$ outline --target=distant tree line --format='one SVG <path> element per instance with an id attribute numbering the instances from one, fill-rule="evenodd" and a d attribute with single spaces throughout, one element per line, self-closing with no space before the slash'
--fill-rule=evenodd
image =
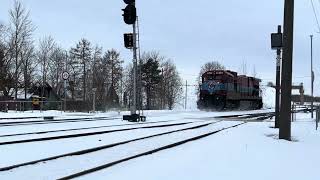
<path id="1" fill-rule="evenodd" d="M 33 37 L 36 27 L 31 20 L 29 13 L 19 1 L 15 1 L 13 7 L 9 12 L 10 22 L 8 25 L 0 24 L 0 96 L 5 97 L 13 97 L 18 100 L 18 91 L 24 88 L 25 99 L 27 99 L 27 95 L 35 87 L 40 87 L 43 89 L 38 96 L 44 97 L 46 96 L 44 88 L 49 85 L 56 94 L 61 98 L 65 97 L 64 90 L 64 82 L 61 74 L 65 71 L 69 72 L 69 76 L 66 96 L 69 101 L 77 101 L 83 104 L 92 104 L 93 98 L 93 90 L 96 90 L 95 97 L 97 109 L 103 110 L 114 108 L 129 108 L 133 97 L 133 72 L 132 64 L 125 65 L 120 53 L 115 49 L 109 49 L 104 52 L 104 48 L 98 45 L 93 45 L 88 39 L 82 38 L 74 46 L 69 49 L 64 49 L 50 36 L 46 36 L 37 41 Z M 182 82 L 176 67 L 172 60 L 168 59 L 156 52 L 144 52 L 140 58 L 138 70 L 139 104 L 145 109 L 172 109 L 181 96 L 182 92 Z"/>

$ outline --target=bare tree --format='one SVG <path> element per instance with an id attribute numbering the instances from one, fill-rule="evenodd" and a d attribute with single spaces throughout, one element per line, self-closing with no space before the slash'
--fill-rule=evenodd
<path id="1" fill-rule="evenodd" d="M 6 39 L 6 27 L 2 24 L 0 24 L 0 90 L 3 94 L 3 95 L 7 97 L 9 94 L 9 90 L 12 84 L 12 75 L 10 71 L 11 60 L 8 55 L 8 53 L 9 47 L 7 46 Z"/>
<path id="2" fill-rule="evenodd" d="M 6 30 L 7 32 L 6 28 L 7 29 L 5 25 L 0 23 L 0 41 L 2 45 L 6 40 Z"/>
<path id="3" fill-rule="evenodd" d="M 131 97 L 133 97 L 133 67 L 132 63 L 131 63 L 127 65 L 124 70 L 124 76 L 122 78 L 123 83 L 124 81 L 124 85 L 122 86 L 123 90 L 123 103 L 125 107 L 130 108 L 131 102 Z M 139 102 L 142 103 L 142 100 Z"/>
<path id="4" fill-rule="evenodd" d="M 34 79 L 38 64 L 36 60 L 36 55 L 35 48 L 32 43 L 24 47 L 21 52 L 21 56 L 23 64 L 24 71 L 23 75 L 24 83 L 24 94 L 26 100 L 27 98 L 27 93 L 30 86 L 35 79 Z"/>
<path id="5" fill-rule="evenodd" d="M 9 95 L 9 91 L 13 84 L 12 85 L 13 79 L 12 75 L 10 72 L 10 59 L 6 55 L 7 47 L 5 47 L 5 45 L 0 42 L 0 89 L 5 97 L 8 97 Z"/>
<path id="6" fill-rule="evenodd" d="M 20 67 L 23 63 L 21 59 L 25 59 L 22 57 L 25 53 L 22 53 L 24 47 L 29 45 L 32 41 L 32 33 L 34 32 L 35 28 L 32 23 L 29 17 L 29 13 L 23 6 L 21 2 L 17 1 L 14 2 L 14 8 L 9 11 L 10 17 L 10 39 L 9 37 L 10 43 L 10 51 L 11 55 L 15 61 L 14 72 L 15 99 L 17 99 L 18 88 L 19 78 L 19 71 Z"/>
<path id="7" fill-rule="evenodd" d="M 202 66 L 197 79 L 198 84 L 201 84 L 201 78 L 204 73 L 208 71 L 219 70 L 225 70 L 225 66 L 220 63 L 221 62 L 215 61 L 211 61 L 206 63 Z M 200 85 L 196 90 L 196 94 L 198 95 L 200 91 Z"/>
<path id="8" fill-rule="evenodd" d="M 204 73 L 208 71 L 219 70 L 223 70 L 225 69 L 225 65 L 224 67 L 220 62 L 216 61 L 210 61 L 212 62 L 208 62 L 204 64 L 201 68 L 197 81 L 200 82 L 201 77 Z"/>
<path id="9" fill-rule="evenodd" d="M 56 46 L 56 44 L 54 40 L 51 36 L 47 36 L 40 40 L 39 46 L 38 56 L 38 60 L 41 65 L 42 77 L 42 89 L 41 96 L 44 97 L 45 95 L 44 93 L 47 80 L 47 75 L 48 63 L 50 59 L 51 58 Z"/>
<path id="10" fill-rule="evenodd" d="M 61 48 L 57 46 L 55 48 L 54 46 L 51 54 L 47 65 L 47 77 L 48 75 L 47 81 L 51 83 L 50 84 L 54 90 L 58 95 L 62 95 L 63 86 L 63 82 L 61 76 L 65 68 L 65 64 L 66 56 L 65 51 Z"/>
<path id="11" fill-rule="evenodd" d="M 147 52 L 143 53 L 140 64 L 141 64 L 141 68 L 142 92 L 140 102 L 147 109 L 173 109 L 174 105 L 178 102 L 181 97 L 182 93 L 182 81 L 180 76 L 172 60 L 168 59 L 162 55 L 158 52 L 152 51 L 154 52 Z M 129 106 L 133 91 L 132 92 L 133 82 L 132 74 L 133 72 L 131 63 L 125 68 L 124 85 L 124 104 Z"/>
<path id="12" fill-rule="evenodd" d="M 101 108 L 106 106 L 105 104 L 106 86 L 108 77 L 107 68 L 106 62 L 102 56 L 102 47 L 97 46 L 94 48 L 93 55 L 93 63 L 91 68 L 92 70 L 92 88 L 97 88 L 96 95 L 96 102 L 97 106 Z"/>
<path id="13" fill-rule="evenodd" d="M 164 104 L 171 110 L 172 110 L 175 104 L 179 101 L 181 97 L 183 92 L 182 89 L 182 81 L 181 77 L 180 77 L 175 65 L 173 63 L 171 59 L 167 60 L 161 65 L 162 69 L 162 84 L 160 89 L 162 93 L 160 94 L 164 96 Z M 166 107 L 162 107 L 163 110 Z"/>

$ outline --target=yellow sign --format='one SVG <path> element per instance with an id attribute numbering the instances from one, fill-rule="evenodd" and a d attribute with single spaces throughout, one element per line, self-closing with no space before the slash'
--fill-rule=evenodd
<path id="1" fill-rule="evenodd" d="M 34 105 L 39 105 L 39 99 L 37 98 L 33 98 L 32 103 Z"/>

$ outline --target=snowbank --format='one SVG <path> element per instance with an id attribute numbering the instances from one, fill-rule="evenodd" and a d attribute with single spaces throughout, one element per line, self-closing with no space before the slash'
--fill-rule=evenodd
<path id="1" fill-rule="evenodd" d="M 262 96 L 263 100 L 264 108 L 274 108 L 275 106 L 275 93 L 276 93 L 274 88 L 269 87 L 265 87 L 263 88 L 262 89 Z"/>

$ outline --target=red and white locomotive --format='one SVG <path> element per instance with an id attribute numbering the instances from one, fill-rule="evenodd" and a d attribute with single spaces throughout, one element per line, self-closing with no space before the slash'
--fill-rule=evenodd
<path id="1" fill-rule="evenodd" d="M 235 72 L 228 70 L 216 70 L 205 72 L 202 76 L 202 83 L 200 86 L 200 90 L 199 99 L 197 103 L 199 109 L 203 110 L 208 109 L 220 110 L 237 108 L 242 109 L 261 109 L 263 105 L 260 90 L 260 84 L 261 80 L 253 77 L 249 77 L 244 75 L 239 75 Z"/>

